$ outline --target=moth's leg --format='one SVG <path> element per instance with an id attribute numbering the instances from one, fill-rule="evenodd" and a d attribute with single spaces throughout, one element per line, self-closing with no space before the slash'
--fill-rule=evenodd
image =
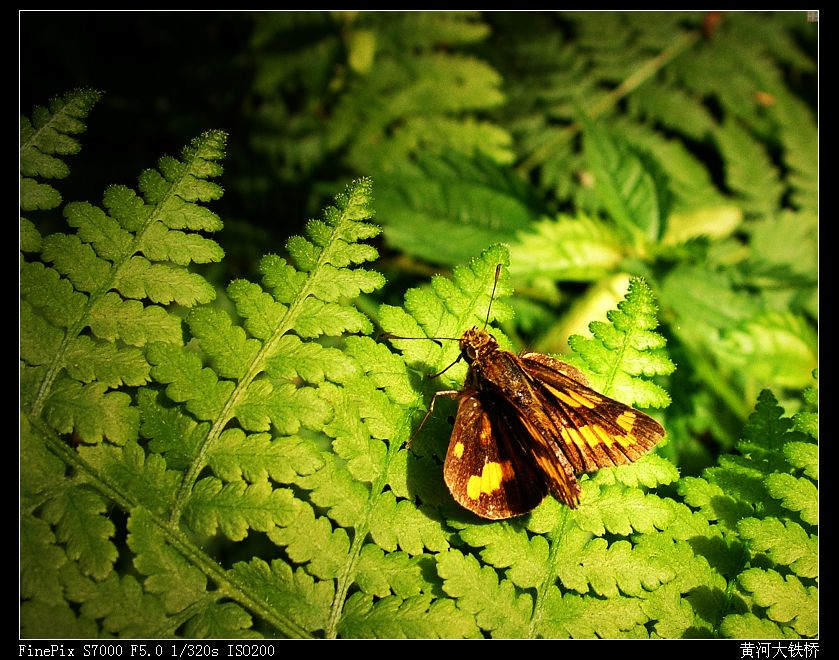
<path id="1" fill-rule="evenodd" d="M 441 391 L 435 392 L 429 404 L 429 406 L 420 424 L 411 436 L 406 444 L 406 449 L 409 449 L 412 443 L 423 427 L 429 417 L 432 413 L 438 397 L 443 396 L 450 398 L 456 398 L 463 393 L 459 390 L 443 390 Z"/>

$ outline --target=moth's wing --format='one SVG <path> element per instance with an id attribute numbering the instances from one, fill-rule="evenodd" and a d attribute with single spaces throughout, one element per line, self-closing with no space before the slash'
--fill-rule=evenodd
<path id="1" fill-rule="evenodd" d="M 653 447 L 665 434 L 663 427 L 649 416 L 631 407 L 603 395 L 588 387 L 576 368 L 543 354 L 531 353 L 520 357 L 533 382 L 541 406 L 556 428 L 556 441 L 576 472 L 586 472 L 598 469 L 633 462 Z"/>
<path id="2" fill-rule="evenodd" d="M 529 449 L 528 440 L 521 437 L 527 431 L 510 412 L 510 408 L 491 393 L 470 389 L 461 393 L 455 422 L 444 466 L 444 479 L 453 497 L 460 505 L 482 517 L 490 519 L 503 519 L 526 513 L 536 507 L 549 492 L 548 482 Z"/>

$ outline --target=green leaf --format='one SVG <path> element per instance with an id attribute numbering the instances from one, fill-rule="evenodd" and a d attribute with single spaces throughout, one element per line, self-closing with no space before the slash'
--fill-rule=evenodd
<path id="1" fill-rule="evenodd" d="M 535 222 L 528 228 L 518 232 L 518 239 L 511 247 L 511 272 L 514 278 L 529 280 L 542 277 L 566 281 L 588 281 L 598 279 L 616 268 L 624 257 L 624 246 L 612 228 L 598 220 L 582 215 L 572 217 L 560 216 L 555 219 L 546 219 Z"/>
<path id="2" fill-rule="evenodd" d="M 142 586 L 134 576 L 128 575 L 120 577 L 114 572 L 102 582 L 94 582 L 68 570 L 66 576 L 68 600 L 80 604 L 81 615 L 85 618 L 94 619 L 101 619 L 101 634 L 118 635 L 128 637 L 160 638 L 174 635 L 176 625 L 174 620 L 166 618 L 163 608 L 158 598 L 144 592 Z"/>
<path id="3" fill-rule="evenodd" d="M 770 620 L 792 627 L 795 631 L 804 636 L 815 636 L 818 631 L 818 604 L 817 589 L 813 587 L 806 587 L 794 576 L 784 577 L 775 571 L 753 568 L 743 572 L 740 577 L 740 583 L 745 590 L 750 593 L 758 606 L 767 608 L 767 615 Z"/>
<path id="4" fill-rule="evenodd" d="M 424 547 L 433 552 L 439 552 L 448 548 L 448 542 L 434 519 L 429 517 L 410 503 L 406 501 L 397 502 L 394 498 L 385 492 L 377 501 L 377 505 L 372 514 L 370 533 L 377 545 L 386 550 L 395 550 L 397 546 L 409 554 L 414 555 L 422 553 Z"/>
<path id="5" fill-rule="evenodd" d="M 390 174 L 377 189 L 377 205 L 385 226 L 385 237 L 390 245 L 412 255 L 438 264 L 453 265 L 460 264 L 493 244 L 511 241 L 517 232 L 527 230 L 542 211 L 531 190 L 512 173 L 486 158 L 467 158 L 452 152 L 443 156 L 421 156 L 418 165 L 406 171 Z"/>
<path id="6" fill-rule="evenodd" d="M 96 443 L 106 439 L 117 444 L 123 444 L 136 438 L 139 424 L 139 415 L 137 410 L 131 407 L 130 397 L 126 393 L 118 392 L 106 393 L 106 384 L 96 382 L 85 385 L 69 379 L 63 379 L 56 383 L 44 407 L 44 415 L 52 427 L 61 433 L 68 434 L 75 431 L 81 440 L 88 443 Z"/>
<path id="7" fill-rule="evenodd" d="M 665 343 L 664 337 L 654 330 L 658 323 L 656 316 L 657 310 L 651 290 L 643 279 L 632 279 L 626 297 L 615 310 L 608 312 L 607 317 L 610 323 L 592 322 L 589 327 L 594 337 L 587 338 L 577 335 L 570 338 L 569 343 L 574 351 L 582 358 L 584 370 L 591 374 L 592 386 L 607 395 L 626 403 L 646 407 L 650 406 L 663 407 L 669 404 L 669 397 L 664 389 L 645 379 L 652 376 L 670 374 L 676 367 L 662 350 Z"/>
<path id="8" fill-rule="evenodd" d="M 22 115 L 20 129 L 21 205 L 22 210 L 44 210 L 57 207 L 62 199 L 57 190 L 48 185 L 37 182 L 34 177 L 49 179 L 63 179 L 69 174 L 69 169 L 60 157 L 79 153 L 81 146 L 73 136 L 82 133 L 86 128 L 83 121 L 100 98 L 102 93 L 88 89 L 79 89 L 52 100 L 48 108 L 38 107 L 33 112 L 32 121 Z"/>
<path id="9" fill-rule="evenodd" d="M 748 517 L 740 522 L 739 529 L 742 536 L 749 541 L 754 551 L 765 553 L 775 563 L 791 567 L 796 574 L 802 577 L 812 578 L 818 576 L 818 541 L 816 537 L 807 533 L 801 526 L 792 521 L 782 521 L 775 519 L 760 520 Z"/>
<path id="10" fill-rule="evenodd" d="M 629 236 L 633 245 L 639 246 L 640 241 L 653 242 L 659 238 L 668 209 L 663 206 L 662 182 L 649 160 L 618 138 L 609 134 L 605 129 L 588 123 L 585 130 L 585 155 L 595 181 L 595 189 L 601 203 L 612 219 L 625 234 Z"/>
<path id="11" fill-rule="evenodd" d="M 767 213 L 777 208 L 779 198 L 782 193 L 782 186 L 778 178 L 777 170 L 773 166 L 764 146 L 757 141 L 736 121 L 728 120 L 714 134 L 726 165 L 726 178 L 728 186 L 739 194 L 747 211 L 759 213 Z"/>
<path id="12" fill-rule="evenodd" d="M 720 348 L 732 365 L 750 376 L 755 382 L 770 383 L 779 387 L 803 387 L 810 383 L 812 370 L 817 366 L 817 339 L 815 333 L 802 317 L 786 313 L 769 313 L 755 317 L 728 333 L 720 344 Z"/>
<path id="13" fill-rule="evenodd" d="M 796 478 L 786 474 L 771 474 L 766 479 L 766 486 L 769 494 L 780 501 L 785 508 L 800 513 L 802 520 L 812 525 L 818 525 L 818 491 L 812 482 L 805 478 Z"/>
<path id="14" fill-rule="evenodd" d="M 232 482 L 225 485 L 213 478 L 207 478 L 196 483 L 185 514 L 188 524 L 198 532 L 209 535 L 219 532 L 234 541 L 241 541 L 247 534 L 249 529 L 264 532 L 272 530 L 274 526 L 287 524 L 296 514 L 297 506 L 290 490 L 284 489 L 273 489 L 269 482 L 260 482 L 253 484 L 242 482 Z"/>
<path id="15" fill-rule="evenodd" d="M 450 550 L 439 555 L 437 563 L 438 571 L 443 580 L 443 589 L 448 595 L 456 600 L 458 608 L 474 616 L 478 626 L 496 637 L 526 637 L 532 608 L 532 601 L 527 594 L 517 594 L 512 583 L 506 580 L 500 580 L 495 570 L 488 566 L 481 567 L 474 557 L 466 556 L 456 550 Z"/>
<path id="16" fill-rule="evenodd" d="M 540 636 L 547 638 L 590 638 L 594 637 L 609 638 L 646 636 L 642 625 L 647 619 L 636 599 L 618 597 L 607 600 L 585 597 L 570 593 L 563 594 L 557 589 L 551 589 L 546 596 L 545 615 L 540 622 L 539 630 Z"/>
<path id="17" fill-rule="evenodd" d="M 156 524 L 154 518 L 142 509 L 137 509 L 128 524 L 129 535 L 128 540 L 129 546 L 136 555 L 135 566 L 140 573 L 146 577 L 143 584 L 145 589 L 159 597 L 168 612 L 182 612 L 189 607 L 201 607 L 207 587 L 207 577 L 195 566 L 191 564 L 167 542 L 166 536 Z"/>
<path id="18" fill-rule="evenodd" d="M 117 549 L 112 541 L 115 531 L 113 523 L 102 514 L 106 512 L 106 504 L 99 495 L 85 488 L 65 488 L 45 505 L 43 512 L 43 518 L 55 525 L 57 540 L 65 544 L 68 558 L 73 561 L 77 561 L 80 569 L 83 573 L 100 580 L 110 575 L 117 557 Z"/>
<path id="19" fill-rule="evenodd" d="M 125 392 L 106 393 L 106 389 L 142 385 L 148 381 L 148 365 L 140 351 L 115 343 L 117 338 L 138 347 L 151 340 L 172 341 L 182 338 L 178 316 L 154 305 L 146 306 L 139 301 L 179 301 L 188 305 L 215 297 L 212 287 L 199 275 L 186 271 L 191 237 L 181 234 L 187 245 L 178 266 L 169 261 L 171 254 L 161 254 L 167 263 L 155 263 L 139 255 L 146 231 L 155 232 L 174 212 L 189 213 L 189 192 L 201 178 L 220 173 L 216 166 L 206 166 L 223 155 L 224 134 L 217 132 L 198 137 L 183 153 L 184 160 L 162 159 L 159 166 L 168 172 L 169 178 L 158 174 L 158 198 L 148 195 L 143 199 L 125 187 L 110 188 L 103 197 L 107 212 L 85 202 L 69 204 L 64 209 L 69 225 L 78 231 L 72 235 L 53 233 L 42 240 L 39 259 L 21 264 L 21 298 L 26 302 L 23 331 L 30 361 L 23 366 L 25 371 L 35 365 L 47 367 L 23 379 L 28 384 L 21 394 L 31 415 L 42 414 L 59 433 L 77 433 L 83 441 L 93 443 L 107 436 L 112 442 L 123 443 L 136 437 L 139 418 Z M 194 228 L 205 230 L 219 229 L 218 223 L 204 222 Z M 87 337 L 87 326 L 105 343 Z M 218 219 L 205 209 L 196 214 Z M 134 303 L 123 301 L 120 295 L 137 299 Z M 202 245 L 210 245 L 209 239 L 201 239 Z M 149 179 L 149 170 L 140 180 Z"/>
<path id="20" fill-rule="evenodd" d="M 529 537 L 525 530 L 512 525 L 471 525 L 460 531 L 459 536 L 471 546 L 484 548 L 480 553 L 482 561 L 499 569 L 505 569 L 509 579 L 519 587 L 525 589 L 540 586 L 549 565 L 547 540 L 541 536 Z"/>
<path id="21" fill-rule="evenodd" d="M 253 558 L 249 563 L 239 562 L 231 570 L 233 575 L 239 583 L 274 612 L 280 620 L 280 628 L 289 636 L 302 636 L 326 628 L 330 608 L 334 595 L 334 590 L 331 581 L 316 581 L 301 569 L 295 571 L 287 564 L 275 559 L 270 565 L 259 558 Z"/>
<path id="22" fill-rule="evenodd" d="M 751 613 L 744 614 L 728 614 L 722 621 L 720 627 L 721 632 L 728 638 L 745 639 L 749 638 L 758 639 L 774 639 L 784 637 L 783 630 L 779 625 L 770 620 L 759 617 Z"/>
<path id="23" fill-rule="evenodd" d="M 614 534 L 629 535 L 634 531 L 647 532 L 665 528 L 672 516 L 672 512 L 665 502 L 658 497 L 635 490 L 627 490 L 623 488 L 607 487 L 596 493 L 584 487 L 583 502 L 575 518 L 578 525 L 596 535 L 602 535 L 607 531 Z"/>
<path id="24" fill-rule="evenodd" d="M 369 597 L 355 593 L 348 601 L 345 613 L 341 625 L 341 633 L 349 637 L 360 638 L 393 638 L 397 639 L 436 638 L 461 638 L 478 636 L 478 631 L 471 616 L 458 609 L 452 601 L 434 600 L 429 595 L 418 595 L 403 599 L 393 596 L 388 596 L 375 602 Z"/>
<path id="25" fill-rule="evenodd" d="M 347 532 L 342 528 L 333 529 L 327 517 L 316 517 L 311 507 L 303 505 L 298 505 L 292 516 L 268 530 L 269 538 L 277 545 L 284 547 L 293 562 L 306 565 L 308 572 L 320 578 L 328 579 L 338 575 L 343 566 L 349 551 L 350 542 Z"/>
<path id="26" fill-rule="evenodd" d="M 31 558 L 21 565 L 20 585 L 21 597 L 53 606 L 64 603 L 63 587 L 60 581 L 60 569 L 67 561 L 67 555 L 58 544 L 48 522 L 34 516 L 27 515 L 22 517 L 20 528 L 20 550 L 22 555 Z"/>
<path id="27" fill-rule="evenodd" d="M 407 553 L 393 552 L 385 554 L 379 547 L 367 543 L 360 552 L 357 579 L 358 585 L 364 592 L 373 596 L 384 597 L 392 593 L 401 598 L 418 595 L 426 587 L 421 565 L 418 559 L 410 557 Z"/>

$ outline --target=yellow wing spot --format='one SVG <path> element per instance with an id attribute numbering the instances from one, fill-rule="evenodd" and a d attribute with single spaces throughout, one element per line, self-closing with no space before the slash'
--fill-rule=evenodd
<path id="1" fill-rule="evenodd" d="M 591 448 L 601 444 L 611 445 L 615 439 L 610 434 L 606 433 L 598 426 L 585 425 L 585 426 L 580 427 L 579 432 Z"/>
<path id="2" fill-rule="evenodd" d="M 458 459 L 462 457 L 465 449 L 463 442 L 457 442 L 453 449 L 453 456 Z"/>
<path id="3" fill-rule="evenodd" d="M 623 447 L 629 447 L 638 444 L 638 438 L 634 435 L 628 432 L 628 434 L 620 436 L 616 438 L 619 444 Z"/>
<path id="4" fill-rule="evenodd" d="M 552 387 L 548 388 L 553 392 L 556 397 L 564 403 L 575 408 L 580 407 L 595 408 L 601 402 L 601 398 L 590 395 L 585 395 L 575 391 L 569 390 L 562 390 Z"/>
<path id="5" fill-rule="evenodd" d="M 624 411 L 616 420 L 617 425 L 627 431 L 627 433 L 631 432 L 634 426 L 637 416 L 634 412 L 628 411 Z"/>
<path id="6" fill-rule="evenodd" d="M 606 445 L 610 446 L 616 441 L 622 444 L 623 436 L 616 436 L 608 432 L 608 431 L 598 424 L 593 427 L 594 432 L 599 439 Z"/>
<path id="7" fill-rule="evenodd" d="M 508 460 L 503 463 L 491 462 L 485 464 L 480 475 L 472 475 L 467 484 L 467 494 L 470 499 L 477 500 L 483 494 L 490 494 L 498 490 L 503 480 L 508 479 L 513 475 L 512 466 Z"/>
<path id="8" fill-rule="evenodd" d="M 570 427 L 563 427 L 561 430 L 561 434 L 566 443 L 571 444 L 575 444 L 582 448 L 586 446 L 586 441 L 576 428 Z"/>

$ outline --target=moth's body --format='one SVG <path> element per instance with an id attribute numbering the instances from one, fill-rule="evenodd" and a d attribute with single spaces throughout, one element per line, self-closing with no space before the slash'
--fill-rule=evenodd
<path id="1" fill-rule="evenodd" d="M 502 519 L 529 512 L 549 493 L 572 508 L 578 505 L 581 491 L 575 474 L 634 461 L 653 446 L 664 434 L 663 428 L 648 416 L 592 390 L 579 370 L 546 355 L 530 353 L 519 356 L 499 348 L 496 339 L 484 330 L 473 328 L 464 333 L 460 340 L 461 357 L 470 365 L 463 390 L 438 392 L 437 396 L 455 397 L 459 400 L 458 411 L 445 463 L 445 480 L 453 496 L 461 505 L 485 518 Z"/>

